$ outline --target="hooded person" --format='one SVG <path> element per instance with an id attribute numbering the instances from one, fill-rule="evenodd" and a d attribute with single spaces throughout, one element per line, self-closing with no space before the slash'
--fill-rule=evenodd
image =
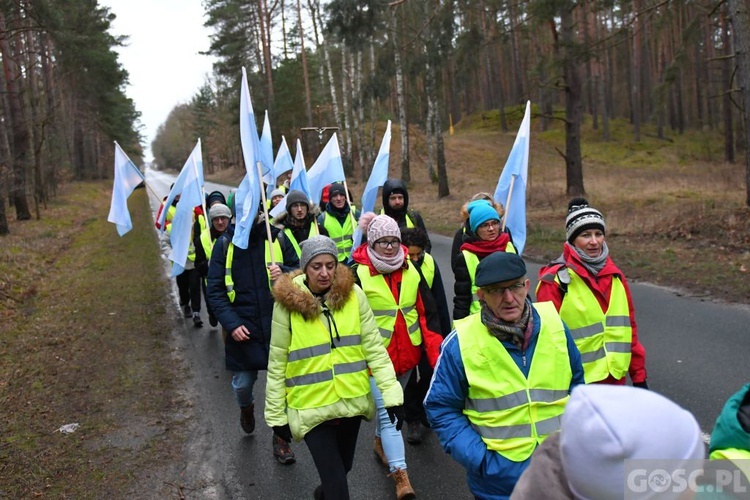
<path id="1" fill-rule="evenodd" d="M 747 493 L 750 482 L 750 382 L 728 399 L 716 421 L 712 432 L 709 447 L 709 460 L 728 460 L 735 464 L 742 474 L 741 480 Z"/>
<path id="2" fill-rule="evenodd" d="M 621 500 L 625 495 L 625 479 L 626 459 L 670 460 L 670 467 L 681 468 L 679 461 L 702 460 L 705 456 L 705 449 L 699 424 L 691 413 L 665 397 L 654 392 L 628 386 L 594 385 L 579 385 L 573 391 L 562 418 L 560 431 L 550 436 L 536 451 L 529 465 L 516 484 L 510 499 L 563 499 Z M 637 498 L 665 498 L 665 492 L 651 492 Z"/>
<path id="3" fill-rule="evenodd" d="M 634 386 L 648 388 L 645 356 L 645 349 L 639 340 L 635 312 L 630 290 L 624 274 L 615 264 L 611 258 L 605 235 L 607 227 L 602 213 L 591 205 L 583 198 L 575 198 L 569 202 L 567 215 L 565 220 L 566 238 L 561 256 L 540 269 L 536 295 L 538 301 L 551 301 L 573 333 L 578 347 L 583 357 L 587 383 L 599 383 L 625 385 L 628 374 Z"/>
<path id="4" fill-rule="evenodd" d="M 376 408 L 371 391 L 369 371 L 384 400 L 386 412 L 395 417 L 401 413 L 403 394 L 365 294 L 355 283 L 351 270 L 338 262 L 338 248 L 329 237 L 315 235 L 301 244 L 300 270 L 281 276 L 272 290 L 275 300 L 266 393 L 265 420 L 284 440 L 305 440 L 317 469 L 321 483 L 314 492 L 314 498 L 349 498 L 347 475 L 352 468 L 359 429 L 362 419 L 372 419 Z"/>
<path id="5" fill-rule="evenodd" d="M 408 250 L 401 243 L 401 232 L 396 222 L 390 217 L 369 212 L 362 215 L 358 224 L 367 237 L 367 241 L 358 247 L 352 255 L 354 263 L 352 269 L 372 308 L 376 322 L 400 383 L 404 387 L 421 359 L 423 350 L 428 358 L 430 366 L 434 368 L 442 338 L 439 334 L 439 318 L 429 290 L 416 267 L 408 258 Z M 389 421 L 382 398 L 375 384 L 371 384 L 377 407 L 374 452 L 396 480 L 397 499 L 412 498 L 414 493 L 407 476 L 404 443 L 400 425 L 396 427 Z"/>
<path id="6" fill-rule="evenodd" d="M 253 389 L 259 371 L 267 369 L 273 305 L 272 283 L 280 278 L 282 273 L 292 271 L 299 267 L 299 259 L 293 247 L 279 228 L 270 225 L 270 242 L 263 214 L 261 209 L 248 236 L 247 248 L 243 249 L 232 242 L 233 236 L 226 234 L 222 235 L 214 246 L 210 260 L 207 281 L 207 301 L 221 326 L 224 340 L 226 369 L 232 372 L 232 387 L 240 412 L 240 424 L 245 433 L 250 434 L 255 430 L 254 401 Z M 295 458 L 288 443 L 274 433 L 272 443 L 274 458 L 282 464 L 294 463 Z"/>
<path id="7" fill-rule="evenodd" d="M 389 216 L 396 221 L 400 229 L 418 227 L 428 233 L 421 215 L 417 211 L 409 208 L 409 194 L 406 186 L 404 182 L 398 179 L 387 179 L 383 185 L 382 190 L 382 200 L 383 208 L 380 213 Z M 425 251 L 429 253 L 431 250 L 431 243 L 428 235 Z"/>
<path id="8" fill-rule="evenodd" d="M 320 234 L 320 229 L 317 223 L 316 215 L 312 210 L 313 205 L 304 193 L 298 190 L 291 190 L 287 193 L 286 200 L 286 210 L 274 218 L 274 224 L 282 229 L 300 257 L 301 253 L 301 243 L 313 236 Z"/>
<path id="9" fill-rule="evenodd" d="M 339 251 L 338 258 L 340 262 L 345 262 L 350 258 L 353 245 L 353 237 L 355 225 L 359 218 L 359 212 L 355 210 L 352 218 L 345 188 L 342 183 L 332 183 L 328 190 L 329 199 L 324 212 L 318 217 L 318 222 L 320 229 L 320 234 L 328 236 L 335 242 Z"/>
<path id="10" fill-rule="evenodd" d="M 501 230 L 500 214 L 488 200 L 480 199 L 472 202 L 468 205 L 470 232 L 465 233 L 454 267 L 454 297 L 453 320 L 461 319 L 480 310 L 480 304 L 476 296 L 478 287 L 475 282 L 475 278 L 478 266 L 486 257 L 496 252 L 517 253 L 508 233 Z"/>

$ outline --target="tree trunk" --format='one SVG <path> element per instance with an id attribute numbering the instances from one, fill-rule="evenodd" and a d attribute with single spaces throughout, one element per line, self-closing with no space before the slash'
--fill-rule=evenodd
<path id="1" fill-rule="evenodd" d="M 633 54 L 632 77 L 631 110 L 635 142 L 640 142 L 641 110 L 640 84 L 641 72 L 641 49 L 642 45 L 641 22 L 639 15 L 640 5 L 640 0 L 634 0 L 633 5 L 634 12 L 633 29 Z"/>
<path id="2" fill-rule="evenodd" d="M 434 73 L 428 60 L 426 65 L 425 84 L 425 89 L 427 96 L 426 138 L 427 152 L 427 160 L 426 165 L 429 179 L 432 183 L 436 183 L 438 179 L 435 168 L 435 140 L 437 133 L 435 129 L 435 123 L 436 105 L 434 97 L 435 88 Z"/>
<path id="3" fill-rule="evenodd" d="M 349 52 L 350 83 L 351 95 L 352 123 L 352 137 L 355 141 L 356 147 L 357 157 L 360 168 L 364 168 L 364 154 L 363 133 L 361 125 L 363 118 L 363 112 L 361 94 L 361 50 L 358 50 L 356 64 L 353 52 Z"/>
<path id="4" fill-rule="evenodd" d="M 377 116 L 376 113 L 377 111 L 376 106 L 377 104 L 374 92 L 371 92 L 370 99 L 370 138 L 369 143 L 371 148 L 367 168 L 362 171 L 367 171 L 368 179 L 376 157 L 375 146 L 376 148 L 375 137 L 376 120 Z M 370 79 L 374 78 L 376 73 L 375 54 L 374 44 L 371 38 L 369 47 L 370 49 Z M 364 181 L 368 180 L 363 178 Z"/>
<path id="5" fill-rule="evenodd" d="M 722 79 L 724 83 L 723 98 L 722 97 L 724 137 L 724 158 L 727 163 L 735 163 L 735 156 L 733 130 L 732 107 L 731 96 L 730 91 L 732 87 L 731 76 L 731 43 L 729 25 L 727 17 L 727 5 L 722 8 L 721 15 L 721 23 L 723 52 L 726 58 L 721 62 L 722 68 Z"/>
<path id="6" fill-rule="evenodd" d="M 394 53 L 394 61 L 396 77 L 396 91 L 399 121 L 401 137 L 401 155 L 400 159 L 401 171 L 401 180 L 405 182 L 410 182 L 409 139 L 406 111 L 405 88 L 401 55 L 400 39 L 399 34 L 399 26 L 395 14 L 392 19 L 393 25 L 392 34 Z"/>
<path id="7" fill-rule="evenodd" d="M 344 164 L 345 172 L 351 174 L 353 168 L 352 163 L 353 150 L 352 146 L 353 136 L 352 129 L 350 125 L 350 118 L 351 112 L 349 104 L 350 80 L 349 70 L 347 68 L 348 53 L 345 46 L 342 45 L 341 50 L 342 78 L 342 104 L 344 120 L 344 128 L 343 132 L 345 143 L 345 158 L 342 159 Z"/>
<path id="8" fill-rule="evenodd" d="M 10 125 L 12 129 L 12 140 L 11 144 L 12 156 L 10 198 L 15 208 L 17 220 L 29 220 L 31 216 L 26 195 L 27 183 L 26 176 L 29 165 L 29 157 L 31 150 L 31 142 L 28 124 L 24 108 L 24 93 L 21 70 L 17 60 L 19 47 L 13 47 L 7 37 L 0 37 L 0 52 L 8 94 L 8 98 Z M 0 12 L 0 33 L 6 33 L 5 18 Z"/>
<path id="9" fill-rule="evenodd" d="M 297 0 L 298 17 L 301 54 L 303 70 L 303 75 L 305 87 L 306 108 L 307 116 L 307 126 L 311 127 L 312 125 L 311 90 L 310 85 L 308 67 L 305 46 L 305 39 L 303 25 L 303 21 L 301 13 L 301 0 Z"/>
<path id="10" fill-rule="evenodd" d="M 750 148 L 750 22 L 750 13 L 745 2 L 741 0 L 728 0 L 728 6 L 732 22 L 732 32 L 734 36 L 734 46 L 736 58 L 738 82 L 744 104 L 741 109 L 744 126 L 746 150 Z M 746 206 L 750 206 L 750 154 L 746 153 L 745 158 Z"/>
<path id="11" fill-rule="evenodd" d="M 579 64 L 574 45 L 574 26 L 572 12 L 575 4 L 569 4 L 560 10 L 561 18 L 561 40 L 564 48 L 563 63 L 565 82 L 566 119 L 565 126 L 566 148 L 565 154 L 566 166 L 567 196 L 580 196 L 585 194 L 582 166 L 580 140 L 580 130 L 582 115 L 582 85 Z"/>
<path id="12" fill-rule="evenodd" d="M 258 0 L 259 12 L 259 22 L 261 42 L 263 54 L 263 62 L 265 70 L 266 81 L 267 87 L 266 92 L 267 100 L 266 107 L 270 112 L 273 108 L 274 88 L 273 88 L 272 59 L 270 48 L 270 40 L 271 36 L 270 29 L 270 13 L 268 10 L 267 0 Z"/>

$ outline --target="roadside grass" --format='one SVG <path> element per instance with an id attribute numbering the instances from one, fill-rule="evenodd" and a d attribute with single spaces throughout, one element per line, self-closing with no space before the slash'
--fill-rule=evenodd
<path id="1" fill-rule="evenodd" d="M 150 484 L 144 474 L 173 459 L 180 450 L 182 426 L 173 416 L 179 398 L 172 374 L 177 365 L 168 342 L 174 322 L 168 311 L 169 294 L 145 190 L 136 190 L 129 202 L 134 229 L 121 239 L 107 219 L 112 181 L 67 183 L 37 221 L 10 222 L 10 234 L 2 238 L 0 257 L 0 404 L 4 411 L 0 441 L 0 497 L 101 498 L 126 492 L 158 492 L 165 484 Z M 78 429 L 70 435 L 57 432 L 63 424 L 79 423 Z"/>

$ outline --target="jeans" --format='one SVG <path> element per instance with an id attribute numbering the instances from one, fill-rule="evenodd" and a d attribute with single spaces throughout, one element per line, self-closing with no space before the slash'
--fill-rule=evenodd
<path id="1" fill-rule="evenodd" d="M 382 395 L 375 382 L 374 377 L 370 377 L 370 382 L 371 390 L 376 406 L 375 425 L 375 436 L 381 438 L 384 452 L 389 464 L 390 472 L 394 472 L 397 469 L 406 469 L 404 440 L 401 431 L 396 430 L 395 422 L 391 423 L 387 411 L 384 406 Z M 403 389 L 411 375 L 412 369 L 397 377 Z"/>
<path id="2" fill-rule="evenodd" d="M 258 370 L 250 370 L 248 371 L 243 371 L 233 372 L 232 381 L 232 386 L 235 396 L 235 398 L 240 408 L 244 408 L 253 404 L 253 387 L 258 377 Z"/>

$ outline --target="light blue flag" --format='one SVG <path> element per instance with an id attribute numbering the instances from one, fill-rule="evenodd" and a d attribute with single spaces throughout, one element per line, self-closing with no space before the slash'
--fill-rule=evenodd
<path id="1" fill-rule="evenodd" d="M 110 210 L 108 217 L 108 221 L 115 224 L 120 238 L 132 229 L 132 223 L 127 204 L 127 200 L 137 186 L 144 181 L 144 177 L 138 168 L 122 150 L 118 143 L 115 141 L 114 168 L 114 180 Z"/>
<path id="2" fill-rule="evenodd" d="M 194 208 L 202 205 L 204 199 L 203 190 L 204 183 L 201 144 L 200 138 L 183 167 L 165 203 L 165 207 L 169 207 L 177 194 L 181 195 L 171 222 L 170 235 L 171 252 L 168 257 L 173 263 L 171 276 L 175 277 L 184 271 L 189 251 L 192 244 L 192 234 L 194 219 Z M 167 210 L 162 211 L 161 223 L 163 228 Z"/>
<path id="3" fill-rule="evenodd" d="M 239 116 L 241 147 L 246 168 L 246 174 L 235 195 L 235 212 L 237 218 L 233 240 L 233 244 L 242 249 L 247 249 L 250 234 L 258 209 L 261 198 L 261 176 L 265 176 L 270 170 L 262 166 L 258 133 L 248 85 L 246 71 L 243 66 L 242 73 L 242 83 L 240 95 L 240 109 Z M 257 165 L 259 161 L 261 165 L 261 171 L 259 175 Z"/>
<path id="4" fill-rule="evenodd" d="M 272 139 L 271 128 L 267 109 L 265 112 L 262 134 L 260 138 L 260 156 L 259 161 L 262 162 L 264 175 L 263 180 L 267 185 L 267 197 L 270 197 L 270 193 L 276 188 L 276 178 L 277 174 L 274 171 L 273 143 Z"/>
<path id="5" fill-rule="evenodd" d="M 336 132 L 334 133 L 316 161 L 307 173 L 310 189 L 310 196 L 314 203 L 319 203 L 323 190 L 325 186 L 334 182 L 345 180 L 345 176 Z"/>
<path id="6" fill-rule="evenodd" d="M 361 201 L 361 213 L 370 212 L 374 210 L 378 189 L 382 187 L 388 176 L 391 135 L 391 121 L 388 119 L 387 127 L 382 140 L 379 151 L 367 183 L 364 189 Z M 359 247 L 362 237 L 362 232 L 358 225 L 353 236 L 353 249 Z"/>
<path id="7" fill-rule="evenodd" d="M 304 159 L 301 142 L 298 138 L 296 152 L 292 174 L 290 181 L 290 190 L 295 189 L 303 192 L 312 200 L 309 181 Z M 315 204 L 320 201 L 313 200 Z"/>
<path id="8" fill-rule="evenodd" d="M 285 138 L 282 134 L 282 139 L 273 167 L 273 172 L 272 176 L 276 179 L 282 175 L 294 169 L 294 164 Z"/>
<path id="9" fill-rule="evenodd" d="M 522 254 L 525 244 L 527 232 L 526 223 L 526 191 L 528 172 L 530 133 L 530 101 L 527 101 L 526 110 L 513 146 L 507 161 L 499 179 L 494 195 L 494 199 L 503 206 L 505 211 L 504 224 L 511 232 L 513 243 L 519 255 Z"/>
<path id="10" fill-rule="evenodd" d="M 301 191 L 307 195 L 308 199 L 310 198 L 309 188 L 309 184 L 305 167 L 301 143 L 299 139 L 297 141 L 297 150 L 295 159 L 292 170 L 292 175 L 290 182 L 289 191 L 295 189 Z M 269 212 L 272 217 L 276 217 L 281 213 L 286 211 L 286 196 Z M 282 135 L 282 145 L 277 156 L 277 163 L 279 159 L 283 147 L 285 148 L 291 162 L 291 156 L 289 153 L 284 137 Z M 287 170 L 279 172 L 279 175 L 284 174 Z"/>

